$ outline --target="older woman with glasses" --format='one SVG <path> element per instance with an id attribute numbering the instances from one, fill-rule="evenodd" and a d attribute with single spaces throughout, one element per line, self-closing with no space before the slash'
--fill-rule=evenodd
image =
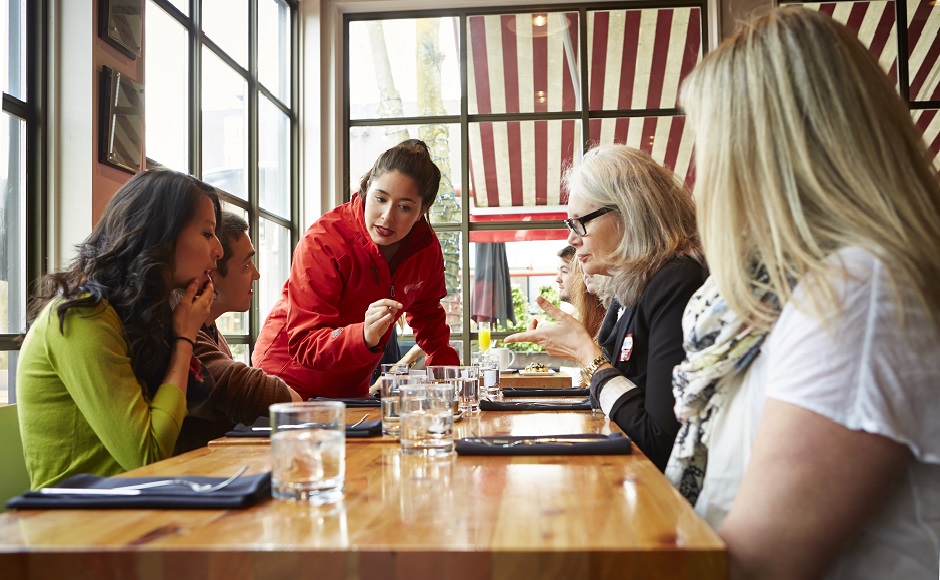
<path id="1" fill-rule="evenodd" d="M 694 204 L 679 178 L 641 151 L 620 144 L 594 148 L 564 176 L 569 194 L 567 226 L 569 230 L 568 243 L 576 248 L 576 257 L 585 275 L 611 275 L 614 295 L 596 342 L 582 324 L 540 297 L 538 306 L 557 320 L 557 324 L 536 325 L 525 332 L 508 336 L 505 342 L 536 342 L 550 354 L 576 361 L 582 366 L 582 378 L 590 382 L 592 398 L 660 469 L 665 469 L 679 426 L 674 413 L 672 386 L 673 367 L 684 359 L 681 320 L 687 302 L 707 277 L 696 229 Z"/>

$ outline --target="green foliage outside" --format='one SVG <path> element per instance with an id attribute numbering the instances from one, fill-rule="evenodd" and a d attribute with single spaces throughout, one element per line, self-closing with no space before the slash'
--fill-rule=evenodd
<path id="1" fill-rule="evenodd" d="M 534 316 L 529 313 L 530 306 L 518 285 L 513 284 L 511 290 L 516 323 L 514 324 L 509 321 L 502 321 L 496 326 L 495 331 L 519 332 L 525 331 L 528 323 Z M 501 345 L 516 351 L 528 353 L 544 352 L 543 348 L 534 343 L 514 343 Z M 556 288 L 552 285 L 539 286 L 539 294 L 557 307 L 560 301 Z M 552 317 L 546 314 L 535 306 L 533 301 L 533 307 L 537 309 L 539 318 L 543 323 L 556 321 Z"/>

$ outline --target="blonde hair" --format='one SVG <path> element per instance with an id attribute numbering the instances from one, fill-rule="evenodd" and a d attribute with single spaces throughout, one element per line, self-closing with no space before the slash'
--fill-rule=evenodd
<path id="1" fill-rule="evenodd" d="M 855 245 L 880 257 L 891 277 L 897 297 L 899 288 L 909 288 L 937 322 L 940 241 L 940 188 L 926 149 L 908 111 L 879 65 L 851 31 L 820 13 L 789 6 L 775 10 L 732 37 L 707 56 L 685 81 L 680 98 L 696 132 L 696 200 L 699 207 L 699 226 L 711 272 L 730 308 L 760 329 L 769 329 L 774 318 L 753 292 L 753 265 L 765 264 L 769 275 L 769 289 L 786 305 L 793 293 L 789 282 L 810 275 L 823 282 L 827 273 L 826 256 L 841 248 Z M 815 306 L 836 306 L 831 285 L 822 284 L 813 299 Z"/>
<path id="2" fill-rule="evenodd" d="M 701 261 L 701 251 L 696 231 L 695 210 L 692 198 L 681 181 L 674 173 L 655 162 L 647 153 L 624 145 L 607 145 L 593 148 L 587 152 L 579 165 L 569 168 L 564 177 L 568 191 L 576 191 L 587 201 L 599 207 L 616 207 L 622 237 L 614 251 L 603 259 L 608 263 L 612 281 L 613 293 L 622 305 L 632 307 L 637 303 L 651 278 L 669 261 L 678 256 L 686 256 Z"/>
<path id="3" fill-rule="evenodd" d="M 598 295 L 588 293 L 580 264 L 576 262 L 572 266 L 572 270 L 568 280 L 568 286 L 570 301 L 577 311 L 577 318 L 596 342 L 599 331 L 607 311 L 607 307 Z"/>

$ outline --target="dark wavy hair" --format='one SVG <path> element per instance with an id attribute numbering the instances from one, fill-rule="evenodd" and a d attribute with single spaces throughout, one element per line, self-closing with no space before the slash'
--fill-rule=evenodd
<path id="1" fill-rule="evenodd" d="M 165 169 L 156 169 L 137 174 L 115 193 L 93 231 L 77 248 L 77 256 L 65 271 L 47 275 L 41 280 L 39 292 L 31 302 L 26 322 L 30 325 L 49 302 L 59 298 L 63 299 L 56 307 L 60 332 L 64 332 L 64 322 L 68 309 L 94 307 L 105 301 L 114 308 L 122 321 L 131 352 L 131 361 L 135 374 L 152 395 L 160 384 L 169 360 L 172 310 L 170 300 L 173 288 L 167 286 L 167 274 L 173 270 L 177 238 L 183 229 L 194 219 L 199 201 L 205 196 L 213 203 L 217 224 L 221 222 L 221 208 L 217 192 L 213 187 L 189 175 Z"/>
<path id="2" fill-rule="evenodd" d="M 217 262 L 216 271 L 222 276 L 227 276 L 228 272 L 228 263 L 233 255 L 234 249 L 234 245 L 249 229 L 249 224 L 245 219 L 234 213 L 227 211 L 223 211 L 218 226 L 218 237 L 223 249 L 223 257 Z"/>
<path id="3" fill-rule="evenodd" d="M 373 166 L 361 179 L 359 189 L 360 197 L 364 197 L 373 179 L 392 171 L 397 171 L 413 179 L 417 186 L 422 200 L 422 209 L 427 209 L 434 203 L 440 186 L 441 174 L 440 170 L 432 161 L 429 149 L 425 142 L 417 139 L 408 139 L 385 151 L 376 161 Z"/>

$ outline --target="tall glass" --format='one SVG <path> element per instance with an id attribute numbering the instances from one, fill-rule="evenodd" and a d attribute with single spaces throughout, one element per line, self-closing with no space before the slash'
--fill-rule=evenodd
<path id="1" fill-rule="evenodd" d="M 485 352 L 491 347 L 491 323 L 487 321 L 477 323 L 478 331 L 478 342 L 480 351 Z"/>

